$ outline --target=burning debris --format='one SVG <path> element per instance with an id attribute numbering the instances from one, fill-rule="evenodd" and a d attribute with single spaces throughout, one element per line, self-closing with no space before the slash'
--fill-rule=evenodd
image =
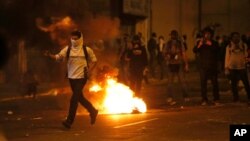
<path id="1" fill-rule="evenodd" d="M 93 84 L 89 89 L 89 91 L 93 93 L 97 93 L 101 95 L 103 95 L 102 107 L 101 107 L 104 112 L 104 113 L 113 114 L 132 113 L 136 111 L 141 113 L 145 113 L 147 109 L 145 102 L 141 99 L 134 96 L 134 92 L 127 86 L 121 83 L 117 82 L 116 77 L 114 77 L 114 75 L 116 71 L 108 71 L 108 67 L 104 67 L 104 73 L 97 83 Z"/>

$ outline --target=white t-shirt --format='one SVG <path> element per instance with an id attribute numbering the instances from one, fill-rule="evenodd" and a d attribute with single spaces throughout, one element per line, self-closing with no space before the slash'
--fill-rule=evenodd
<path id="1" fill-rule="evenodd" d="M 246 67 L 246 62 L 245 58 L 247 57 L 247 45 L 245 43 L 241 42 L 238 45 L 238 47 L 236 47 L 237 45 L 232 42 L 226 47 L 226 49 L 225 64 L 225 68 L 232 69 L 245 69 Z"/>
<path id="2" fill-rule="evenodd" d="M 73 79 L 77 79 L 84 78 L 84 68 L 87 67 L 87 64 L 84 52 L 82 46 L 74 47 L 72 45 L 70 52 L 67 64 L 68 74 L 68 78 Z M 57 55 L 56 53 L 56 60 L 59 60 L 63 58 L 66 58 L 67 54 L 68 46 L 67 46 L 61 50 Z M 86 47 L 89 58 L 89 61 L 94 62 L 98 61 L 92 49 L 88 47 Z"/>

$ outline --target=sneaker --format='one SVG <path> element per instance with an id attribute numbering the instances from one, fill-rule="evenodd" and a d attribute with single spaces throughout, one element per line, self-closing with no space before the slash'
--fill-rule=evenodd
<path id="1" fill-rule="evenodd" d="M 174 99 L 170 97 L 171 98 L 167 98 L 166 103 L 167 101 L 167 104 L 171 105 L 171 106 L 176 104 L 176 101 L 172 100 Z"/>
<path id="2" fill-rule="evenodd" d="M 205 106 L 209 104 L 208 103 L 207 101 L 202 101 L 201 106 Z"/>
<path id="3" fill-rule="evenodd" d="M 222 105 L 219 101 L 215 100 L 217 101 L 213 101 L 214 106 L 221 106 Z"/>
<path id="4" fill-rule="evenodd" d="M 171 103 L 173 100 L 173 98 L 167 98 L 166 102 L 169 103 Z"/>
<path id="5" fill-rule="evenodd" d="M 171 106 L 176 104 L 176 101 L 173 101 L 168 104 L 171 105 Z"/>
<path id="6" fill-rule="evenodd" d="M 62 124 L 66 129 L 70 129 L 71 128 L 71 124 L 70 123 L 69 124 L 66 120 L 62 122 Z"/>
<path id="7" fill-rule="evenodd" d="M 90 112 L 91 124 L 91 125 L 95 124 L 97 115 L 98 115 L 98 110 L 95 109 L 91 114 Z"/>

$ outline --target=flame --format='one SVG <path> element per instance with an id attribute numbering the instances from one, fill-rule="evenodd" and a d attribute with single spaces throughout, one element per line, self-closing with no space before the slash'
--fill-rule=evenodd
<path id="1" fill-rule="evenodd" d="M 102 90 L 101 86 L 97 84 L 93 86 L 88 90 L 91 92 L 97 92 Z"/>
<path id="2" fill-rule="evenodd" d="M 137 111 L 143 113 L 145 113 L 147 110 L 145 102 L 141 99 L 136 97 L 134 97 L 134 92 L 127 86 L 121 83 L 118 83 L 115 79 L 109 78 L 106 81 L 106 85 L 105 83 L 102 89 L 100 85 L 94 85 L 88 89 L 92 92 L 99 92 L 103 90 L 104 94 L 105 94 L 102 107 L 103 107 L 104 111 L 110 114 L 130 113 L 134 112 L 132 111 Z"/>

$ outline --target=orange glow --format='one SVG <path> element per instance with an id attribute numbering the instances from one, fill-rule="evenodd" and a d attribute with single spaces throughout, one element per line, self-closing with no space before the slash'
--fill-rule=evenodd
<path id="1" fill-rule="evenodd" d="M 42 18 L 36 18 L 36 24 L 38 28 L 42 31 L 50 33 L 50 35 L 51 39 L 57 43 L 61 46 L 67 45 L 68 43 L 68 39 L 67 41 L 69 34 L 68 34 L 72 29 L 76 28 L 76 25 L 72 19 L 68 16 L 59 18 L 51 17 L 51 19 L 52 23 L 48 25 L 49 24 L 46 24 Z"/>
<path id="2" fill-rule="evenodd" d="M 102 90 L 101 86 L 97 84 L 93 86 L 88 90 L 91 92 L 97 92 Z"/>
<path id="3" fill-rule="evenodd" d="M 110 78 L 106 80 L 106 82 L 102 88 L 98 85 L 94 85 L 88 89 L 92 92 L 98 92 L 102 91 L 105 96 L 104 95 L 103 103 L 102 107 L 103 107 L 105 113 L 112 114 L 131 113 L 134 111 L 139 111 L 137 112 L 145 113 L 147 110 L 145 102 L 141 99 L 136 97 L 134 97 L 134 92 L 127 86 L 123 84 L 117 82 L 115 79 Z"/>

